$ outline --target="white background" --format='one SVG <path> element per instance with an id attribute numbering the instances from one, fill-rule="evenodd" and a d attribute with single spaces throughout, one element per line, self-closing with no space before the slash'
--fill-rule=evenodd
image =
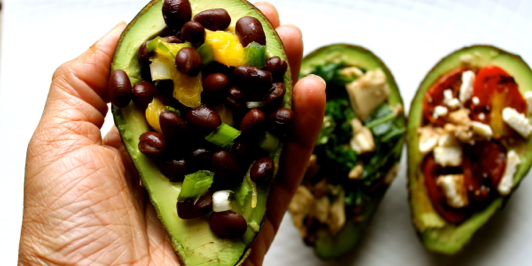
<path id="1" fill-rule="evenodd" d="M 384 60 L 394 74 L 403 95 L 407 109 L 418 85 L 428 70 L 442 57 L 460 47 L 473 44 L 492 44 L 521 55 L 525 61 L 532 63 L 532 1 L 522 0 L 464 1 L 380 0 L 340 1 L 316 0 L 296 1 L 274 0 L 281 15 L 281 23 L 297 24 L 302 30 L 305 45 L 305 54 L 320 46 L 337 42 L 358 44 L 369 48 Z M 3 265 L 16 265 L 22 212 L 24 169 L 26 146 L 40 118 L 54 69 L 62 63 L 77 56 L 121 20 L 130 21 L 148 0 L 4 0 L 1 46 L 0 85 L 0 257 Z M 389 190 L 365 235 L 351 255 L 335 263 L 323 263 L 314 257 L 311 249 L 305 247 L 287 215 L 265 261 L 265 265 L 500 265 L 531 265 L 530 254 L 532 250 L 532 192 L 532 182 L 530 177 L 525 180 L 504 210 L 500 212 L 474 237 L 473 242 L 460 254 L 453 258 L 427 253 L 418 240 L 411 224 L 406 192 L 405 161 L 403 157 L 403 168 Z M 108 117 L 102 131 L 107 131 L 113 123 Z"/>

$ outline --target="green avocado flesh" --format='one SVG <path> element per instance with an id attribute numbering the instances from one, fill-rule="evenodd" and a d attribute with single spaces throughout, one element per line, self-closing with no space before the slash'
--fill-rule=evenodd
<path id="1" fill-rule="evenodd" d="M 354 66 L 365 71 L 380 69 L 385 73 L 390 93 L 385 103 L 389 106 L 396 106 L 403 103 L 398 86 L 396 84 L 392 74 L 383 62 L 374 54 L 370 51 L 358 46 L 346 44 L 334 44 L 317 49 L 303 59 L 301 70 L 301 75 L 304 76 L 313 73 L 316 67 L 334 63 L 334 64 L 341 63 L 345 66 Z M 347 253 L 355 246 L 364 230 L 368 225 L 387 189 L 388 185 L 382 185 L 383 189 L 378 189 L 367 198 L 359 217 L 363 217 L 361 221 L 347 220 L 343 228 L 337 233 L 333 235 L 327 230 L 318 231 L 317 238 L 314 247 L 315 254 L 322 259 L 328 260 L 337 258 Z M 401 113 L 398 120 L 400 125 L 404 130 L 404 117 Z M 401 136 L 397 144 L 402 148 L 403 144 L 402 132 Z M 399 162 L 400 158 L 400 153 L 399 157 L 395 163 Z M 327 90 L 332 89 L 328 87 Z"/>
<path id="2" fill-rule="evenodd" d="M 453 254 L 461 250 L 479 228 L 486 223 L 496 210 L 502 207 L 504 202 L 509 196 L 504 197 L 500 196 L 484 209 L 472 215 L 469 219 L 458 225 L 446 222 L 433 207 L 428 195 L 421 166 L 423 158 L 419 151 L 419 143 L 417 128 L 421 127 L 423 122 L 423 100 L 425 93 L 438 78 L 447 73 L 464 65 L 462 61 L 464 56 L 469 57 L 470 61 L 467 65 L 476 68 L 481 68 L 488 65 L 499 66 L 514 78 L 522 95 L 532 90 L 532 72 L 528 65 L 518 56 L 491 46 L 478 46 L 466 47 L 454 52 L 441 60 L 426 76 L 422 82 L 412 102 L 408 120 L 407 138 L 408 148 L 408 185 L 413 222 L 426 248 L 432 251 L 445 254 Z M 532 146 L 532 138 L 528 138 L 526 143 L 511 148 L 516 150 L 521 160 L 514 177 L 514 185 L 512 192 L 516 189 L 519 183 L 528 171 L 532 163 L 532 149 L 528 148 Z M 528 118 L 532 118 L 529 113 Z"/>
<path id="3" fill-rule="evenodd" d="M 240 265 L 250 253 L 249 247 L 254 241 L 263 222 L 266 209 L 266 201 L 272 181 L 257 185 L 257 203 L 255 208 L 251 207 L 251 193 L 245 198 L 244 207 L 234 206 L 233 210 L 242 214 L 248 223 L 248 229 L 243 237 L 235 239 L 219 238 L 212 233 L 209 226 L 208 215 L 188 220 L 183 220 L 178 217 L 176 205 L 182 182 L 170 182 L 159 170 L 156 164 L 138 150 L 139 136 L 150 129 L 145 117 L 144 110 L 139 109 L 131 102 L 127 107 L 123 108 L 112 107 L 113 116 L 123 142 L 139 173 L 144 186 L 148 192 L 152 203 L 160 220 L 168 233 L 171 243 L 182 265 Z M 120 38 L 111 66 L 112 70 L 122 69 L 127 73 L 133 85 L 142 81 L 140 65 L 137 59 L 137 54 L 141 44 L 159 35 L 166 26 L 162 14 L 162 7 L 163 1 L 151 1 L 134 19 L 127 27 Z M 234 27 L 238 19 L 244 16 L 253 16 L 261 22 L 267 39 L 266 58 L 278 56 L 287 62 L 287 58 L 282 43 L 271 24 L 261 12 L 246 1 L 234 0 L 213 1 L 209 0 L 190 0 L 193 16 L 201 11 L 216 8 L 223 8 L 231 15 L 231 23 L 230 27 Z M 284 77 L 284 83 L 286 87 L 285 106 L 291 109 L 292 81 L 289 67 Z M 275 164 L 275 175 L 277 172 L 282 145 L 278 145 L 272 154 Z"/>

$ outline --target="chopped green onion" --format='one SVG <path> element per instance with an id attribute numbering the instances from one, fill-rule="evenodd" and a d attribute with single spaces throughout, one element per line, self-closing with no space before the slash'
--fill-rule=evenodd
<path id="1" fill-rule="evenodd" d="M 181 112 L 178 110 L 170 106 L 166 106 L 166 109 L 169 111 L 177 113 L 179 115 L 181 115 Z"/>
<path id="2" fill-rule="evenodd" d="M 245 47 L 244 52 L 245 59 L 246 63 L 246 65 L 254 66 L 259 68 L 263 68 L 265 65 L 266 50 L 266 46 L 258 44 L 257 42 L 252 42 Z"/>
<path id="3" fill-rule="evenodd" d="M 235 199 L 243 209 L 245 202 L 245 200 L 250 192 L 251 192 L 251 207 L 254 208 L 256 207 L 258 200 L 258 196 L 256 183 L 251 180 L 250 175 L 252 163 L 243 181 L 240 186 L 240 187 L 235 190 Z"/>
<path id="4" fill-rule="evenodd" d="M 149 42 L 148 43 L 146 47 L 147 47 L 148 51 L 149 52 L 150 52 L 154 51 L 161 39 L 161 38 L 162 37 L 158 36 Z"/>
<path id="5" fill-rule="evenodd" d="M 150 70 L 151 76 L 153 81 L 160 80 L 165 80 L 172 79 L 172 67 L 174 67 L 175 66 L 169 64 L 166 60 L 164 61 L 160 60 L 156 58 L 154 59 L 153 59 L 150 65 Z"/>
<path id="6" fill-rule="evenodd" d="M 207 65 L 214 60 L 214 51 L 212 45 L 208 42 L 204 42 L 198 49 L 197 47 L 197 52 L 199 53 L 201 57 L 203 62 L 203 66 L 205 66 Z"/>
<path id="7" fill-rule="evenodd" d="M 178 201 L 182 202 L 187 199 L 192 198 L 197 200 L 198 199 L 205 194 L 210 187 L 213 182 L 214 173 L 209 171 L 201 170 L 194 173 L 186 175 L 182 184 L 181 190 L 178 197 Z"/>
<path id="8" fill-rule="evenodd" d="M 175 59 L 175 54 L 173 54 L 170 50 L 163 42 L 159 42 L 158 46 L 157 47 L 161 52 L 165 53 L 165 54 L 173 59 Z"/>
<path id="9" fill-rule="evenodd" d="M 240 135 L 240 131 L 224 123 L 222 123 L 218 128 L 205 137 L 206 140 L 216 145 L 225 149 L 230 150 L 233 145 L 235 139 Z"/>
<path id="10" fill-rule="evenodd" d="M 260 148 L 261 148 L 269 152 L 270 154 L 274 152 L 278 146 L 279 142 L 279 139 L 274 135 L 267 131 L 266 131 L 259 143 Z"/>

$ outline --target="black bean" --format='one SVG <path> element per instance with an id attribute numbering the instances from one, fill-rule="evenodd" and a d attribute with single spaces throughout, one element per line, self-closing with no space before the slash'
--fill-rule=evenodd
<path id="1" fill-rule="evenodd" d="M 247 223 L 244 217 L 236 212 L 230 211 L 225 211 L 223 212 L 216 212 L 212 214 L 209 221 L 210 227 L 213 233 L 218 236 L 228 238 L 239 237 L 245 234 L 247 227 Z"/>
<path id="2" fill-rule="evenodd" d="M 192 16 L 192 11 L 190 3 L 188 0 L 164 0 L 162 9 L 163 17 L 168 27 L 173 30 L 179 31 L 186 22 L 191 20 Z"/>
<path id="3" fill-rule="evenodd" d="M 236 24 L 235 31 L 242 45 L 245 47 L 252 42 L 256 42 L 262 45 L 266 45 L 266 37 L 261 24 L 259 20 L 253 17 L 246 16 L 239 19 Z"/>
<path id="4" fill-rule="evenodd" d="M 214 61 L 213 61 L 206 66 L 203 66 L 202 72 L 202 76 L 206 77 L 207 76 L 214 73 L 221 73 L 229 77 L 232 75 L 233 68 L 231 67 L 226 66 L 218 62 Z"/>
<path id="5" fill-rule="evenodd" d="M 193 20 L 202 24 L 206 28 L 212 31 L 224 30 L 230 25 L 231 21 L 231 17 L 225 9 L 221 8 L 214 9 L 205 10 L 201 12 L 194 16 Z"/>
<path id="6" fill-rule="evenodd" d="M 250 99 L 247 100 L 255 100 L 259 98 L 265 94 L 267 90 L 271 88 L 272 82 L 272 76 L 270 72 L 261 69 L 253 66 L 242 65 L 237 67 L 233 71 L 233 77 L 238 86 L 243 89 L 247 98 L 249 94 Z"/>
<path id="7" fill-rule="evenodd" d="M 154 132 L 145 132 L 140 136 L 139 141 L 138 147 L 141 152 L 145 155 L 153 159 L 157 159 L 163 156 L 166 149 L 166 142 L 164 137 L 162 134 Z"/>
<path id="8" fill-rule="evenodd" d="M 214 73 L 209 75 L 202 81 L 203 89 L 202 95 L 206 97 L 215 97 L 220 95 L 227 91 L 229 87 L 229 80 L 227 76 L 223 74 L 219 73 Z"/>
<path id="9" fill-rule="evenodd" d="M 267 180 L 273 176 L 274 170 L 274 163 L 271 157 L 264 157 L 255 161 L 251 167 L 250 176 L 251 179 L 256 182 L 262 182 Z"/>
<path id="10" fill-rule="evenodd" d="M 155 97 L 159 99 L 164 105 L 171 105 L 174 101 L 175 103 L 175 98 L 173 97 L 174 85 L 172 80 L 161 80 L 156 82 Z"/>
<path id="11" fill-rule="evenodd" d="M 267 119 L 267 123 L 271 130 L 279 134 L 282 134 L 286 132 L 288 128 L 290 128 L 293 123 L 293 113 L 290 109 L 283 107 L 281 107 L 276 110 L 269 115 Z"/>
<path id="12" fill-rule="evenodd" d="M 182 219 L 191 219 L 199 217 L 207 214 L 212 211 L 212 193 L 209 189 L 206 194 L 200 197 L 197 201 L 194 199 L 187 199 L 182 202 L 177 201 L 177 210 L 178 216 Z"/>
<path id="13" fill-rule="evenodd" d="M 197 76 L 200 72 L 202 67 L 202 61 L 201 57 L 198 52 L 194 49 L 190 47 L 186 47 L 179 50 L 179 51 L 175 59 L 175 64 L 177 68 L 180 72 L 193 77 Z"/>
<path id="14" fill-rule="evenodd" d="M 240 130 L 244 133 L 255 133 L 263 128 L 265 119 L 265 115 L 264 114 L 261 110 L 257 109 L 251 109 L 251 110 L 247 112 L 245 116 L 243 118 L 240 124 Z"/>
<path id="15" fill-rule="evenodd" d="M 186 162 L 184 158 L 165 158 L 165 159 L 157 161 L 158 168 L 170 181 L 174 182 L 178 182 L 183 181 L 185 175 L 189 173 Z"/>
<path id="16" fill-rule="evenodd" d="M 148 50 L 147 45 L 149 42 L 150 41 L 146 41 L 140 46 L 139 51 L 137 55 L 137 58 L 139 62 L 142 67 L 149 67 L 150 62 L 149 57 L 150 57 L 150 53 Z"/>
<path id="17" fill-rule="evenodd" d="M 234 86 L 229 89 L 228 94 L 226 98 L 226 103 L 230 106 L 234 108 L 240 108 L 244 106 L 245 104 L 245 96 L 241 89 L 237 87 Z"/>
<path id="18" fill-rule="evenodd" d="M 192 151 L 186 159 L 188 168 L 193 172 L 200 170 L 212 170 L 212 156 L 213 156 L 211 151 L 205 148 L 197 148 L 193 150 Z"/>
<path id="19" fill-rule="evenodd" d="M 183 43 L 183 41 L 179 38 L 173 35 L 168 36 L 164 37 L 168 43 Z"/>
<path id="20" fill-rule="evenodd" d="M 145 81 L 141 81 L 134 86 L 132 91 L 133 93 L 133 101 L 135 105 L 143 109 L 147 108 L 148 105 L 152 100 L 154 96 L 155 92 L 155 87 L 151 82 Z"/>
<path id="21" fill-rule="evenodd" d="M 276 82 L 272 84 L 272 87 L 269 92 L 266 98 L 266 105 L 268 109 L 272 108 L 276 108 L 280 106 L 283 102 L 286 91 L 286 88 L 283 82 Z"/>
<path id="22" fill-rule="evenodd" d="M 215 173 L 215 179 L 218 183 L 222 183 L 221 186 L 228 188 L 240 183 L 243 179 L 241 168 L 236 156 L 228 151 L 222 150 L 213 154 L 212 161 L 213 168 Z"/>
<path id="23" fill-rule="evenodd" d="M 200 105 L 202 106 L 189 110 L 185 115 L 185 119 L 188 125 L 194 130 L 199 132 L 203 134 L 209 134 L 219 126 L 221 125 L 221 119 L 219 115 L 215 111 L 209 107 L 205 105 Z"/>
<path id="24" fill-rule="evenodd" d="M 162 111 L 159 117 L 159 123 L 164 136 L 169 141 L 175 143 L 181 143 L 186 141 L 186 131 L 185 123 L 181 117 L 176 113 L 172 111 Z"/>
<path id="25" fill-rule="evenodd" d="M 272 73 L 273 79 L 276 81 L 282 81 L 288 66 L 286 62 L 286 61 L 280 59 L 280 57 L 276 56 L 275 57 L 271 57 L 266 60 L 264 69 Z"/>
<path id="26" fill-rule="evenodd" d="M 111 102 L 119 108 L 123 108 L 127 106 L 131 100 L 132 96 L 132 87 L 128 76 L 125 71 L 121 70 L 122 69 L 117 69 L 111 73 L 108 83 L 108 88 Z"/>
<path id="27" fill-rule="evenodd" d="M 181 36 L 183 40 L 190 42 L 193 46 L 198 46 L 204 43 L 205 41 L 205 37 L 206 33 L 204 27 L 200 23 L 193 21 L 189 21 L 183 25 L 183 27 L 181 31 Z"/>

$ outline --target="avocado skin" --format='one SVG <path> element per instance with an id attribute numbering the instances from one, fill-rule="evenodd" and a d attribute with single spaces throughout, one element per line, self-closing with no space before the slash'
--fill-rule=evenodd
<path id="1" fill-rule="evenodd" d="M 423 98 L 425 93 L 437 78 L 451 70 L 463 65 L 460 60 L 461 56 L 468 54 L 472 56 L 472 67 L 482 67 L 488 65 L 495 65 L 502 68 L 515 78 L 519 86 L 519 90 L 523 95 L 527 91 L 532 91 L 532 70 L 519 56 L 489 45 L 475 45 L 457 50 L 443 58 L 430 70 L 421 83 L 411 104 L 408 120 L 407 135 L 408 182 L 409 198 L 413 223 L 417 233 L 425 247 L 430 251 L 448 255 L 452 255 L 462 250 L 464 246 L 468 243 L 476 231 L 486 223 L 496 210 L 502 208 L 511 194 L 505 197 L 500 196 L 483 210 L 477 213 L 459 225 L 452 225 L 443 220 L 432 206 L 423 181 L 424 177 L 420 167 L 423 158 L 418 151 L 419 142 L 416 130 L 422 123 Z M 511 193 L 518 187 L 519 183 L 529 170 L 532 163 L 532 148 L 527 151 L 527 147 L 532 147 L 532 137 L 524 143 L 515 147 L 522 161 L 514 176 L 514 186 Z M 528 113 L 527 118 L 532 118 Z"/>
<path id="2" fill-rule="evenodd" d="M 222 239 L 213 235 L 209 229 L 208 216 L 186 221 L 179 219 L 175 206 L 180 189 L 181 183 L 170 183 L 167 178 L 162 175 L 155 164 L 138 151 L 138 136 L 149 129 L 144 117 L 143 111 L 131 104 L 123 109 L 112 105 L 112 110 L 115 123 L 120 133 L 121 138 L 141 177 L 142 182 L 149 194 L 150 200 L 156 211 L 158 217 L 168 234 L 173 248 L 179 260 L 182 265 L 241 265 L 249 255 L 251 251 L 250 247 L 259 233 L 249 227 L 243 239 Z M 140 68 L 137 58 L 138 49 L 142 43 L 158 35 L 166 27 L 162 15 L 162 0 L 153 0 L 146 5 L 128 25 L 120 37 L 111 66 L 111 70 L 122 69 L 128 74 L 133 85 L 141 81 Z M 278 56 L 289 63 L 282 43 L 268 19 L 256 8 L 246 1 L 236 0 L 225 0 L 216 4 L 216 8 L 226 8 L 231 15 L 233 24 L 242 16 L 253 16 L 260 19 L 268 40 L 266 56 Z M 249 212 L 249 218 L 261 226 L 264 222 L 266 209 L 266 199 L 274 179 L 270 183 L 259 186 L 259 194 L 257 207 Z M 292 81 L 290 67 L 284 77 L 284 83 L 287 90 L 285 96 L 285 107 L 291 109 L 292 99 Z M 214 1 L 204 0 L 190 0 L 194 15 L 204 10 L 214 8 Z M 279 159 L 282 148 L 282 143 L 273 154 L 275 165 L 275 177 L 279 166 Z M 206 237 L 209 241 L 197 242 L 192 229 L 201 233 L 202 238 Z"/>
<path id="3" fill-rule="evenodd" d="M 315 65 L 325 64 L 324 63 L 344 61 L 346 64 L 356 66 L 365 70 L 372 70 L 377 68 L 381 68 L 387 76 L 387 83 L 390 89 L 390 94 L 388 98 L 388 104 L 394 106 L 397 104 L 403 104 L 399 89 L 391 72 L 380 58 L 370 51 L 363 47 L 350 44 L 332 44 L 317 49 L 303 58 L 301 69 L 302 75 L 308 75 L 313 70 Z M 346 221 L 344 228 L 334 236 L 327 232 L 319 232 L 317 241 L 314 248 L 314 252 L 320 259 L 327 260 L 333 260 L 349 252 L 356 244 L 371 220 L 377 209 L 379 204 L 384 196 L 388 187 L 387 185 L 375 192 L 372 199 L 368 202 L 361 215 L 366 218 L 363 222 Z"/>

